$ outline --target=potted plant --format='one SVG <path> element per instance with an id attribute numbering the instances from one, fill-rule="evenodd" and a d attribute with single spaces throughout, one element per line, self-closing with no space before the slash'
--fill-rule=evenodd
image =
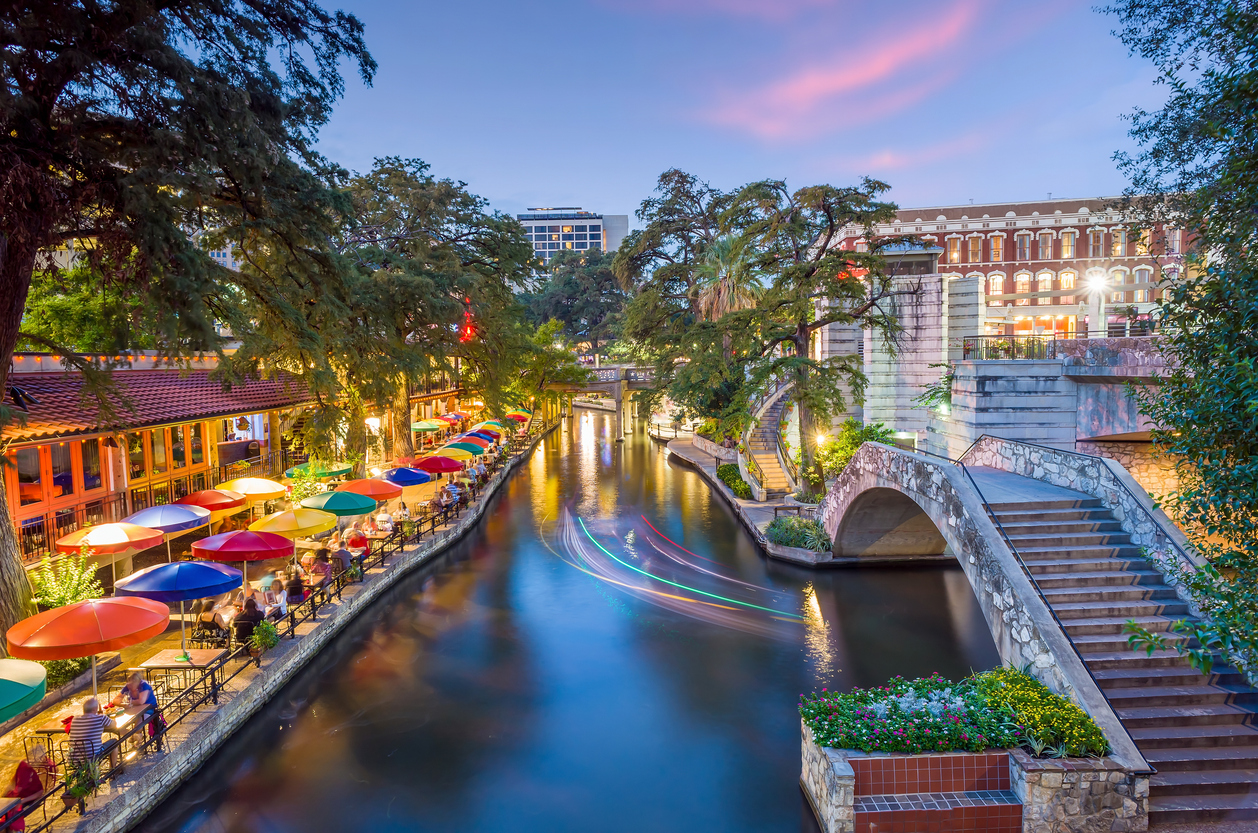
<path id="1" fill-rule="evenodd" d="M 85 798 L 97 792 L 102 777 L 101 766 L 98 760 L 91 758 L 86 758 L 73 764 L 66 776 L 66 788 L 61 797 L 67 810 L 77 805 L 81 815 L 85 812 Z"/>
<path id="2" fill-rule="evenodd" d="M 273 648 L 280 642 L 280 636 L 278 630 L 272 622 L 265 620 L 256 625 L 252 635 L 249 640 L 249 655 L 256 659 L 260 666 L 260 657 L 264 652 Z"/>

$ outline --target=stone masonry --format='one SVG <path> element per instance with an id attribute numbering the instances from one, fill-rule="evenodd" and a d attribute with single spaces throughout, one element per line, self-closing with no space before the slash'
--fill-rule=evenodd
<path id="1" fill-rule="evenodd" d="M 1147 808 L 1149 789 L 1148 778 L 1134 775 L 1109 758 L 1036 759 L 1021 749 L 1010 750 L 1010 786 L 1023 805 L 1023 833 L 1123 833 L 1148 830 Z"/>
<path id="2" fill-rule="evenodd" d="M 1114 460 L 1125 468 L 1137 483 L 1156 500 L 1160 500 L 1178 489 L 1179 480 L 1174 461 L 1155 452 L 1150 442 L 1102 441 L 1078 441 L 1076 445 L 1076 451 Z"/>

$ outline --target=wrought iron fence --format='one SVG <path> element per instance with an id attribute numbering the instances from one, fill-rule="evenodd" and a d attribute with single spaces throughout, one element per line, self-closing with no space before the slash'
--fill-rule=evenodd
<path id="1" fill-rule="evenodd" d="M 1057 355 L 1057 338 L 1040 336 L 971 336 L 963 338 L 963 360 L 1036 360 L 1055 359 Z"/>

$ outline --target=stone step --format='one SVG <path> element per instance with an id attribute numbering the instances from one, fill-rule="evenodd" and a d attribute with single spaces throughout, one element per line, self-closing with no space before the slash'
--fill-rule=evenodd
<path id="1" fill-rule="evenodd" d="M 1046 599 L 1054 606 L 1059 603 L 1078 602 L 1097 602 L 1110 603 L 1128 601 L 1146 601 L 1178 598 L 1173 589 L 1164 585 L 1132 586 L 1087 585 L 1047 587 L 1040 583 Z"/>
<path id="2" fill-rule="evenodd" d="M 1224 770 L 1161 771 L 1150 777 L 1150 796 L 1166 796 L 1242 794 L 1251 792 L 1258 777 L 1258 769 L 1228 769 Z"/>
<path id="3" fill-rule="evenodd" d="M 1244 724 L 1225 724 L 1221 725 L 1160 726 L 1130 728 L 1129 733 L 1140 749 L 1145 750 L 1173 748 L 1206 747 L 1222 748 L 1227 747 L 1258 747 L 1258 728 Z"/>
<path id="4" fill-rule="evenodd" d="M 1045 546 L 1038 547 L 1020 546 L 1015 540 L 1014 544 L 1020 556 L 1028 563 L 1041 560 L 1078 560 L 1095 561 L 1103 559 L 1112 559 L 1121 561 L 1138 562 L 1132 569 L 1148 569 L 1148 562 L 1141 557 L 1139 549 L 1132 546 L 1097 546 L 1091 547 Z"/>
<path id="5" fill-rule="evenodd" d="M 1047 574 L 1041 575 L 1035 571 L 1036 581 L 1042 589 L 1074 587 L 1132 587 L 1165 586 L 1163 577 L 1159 572 L 1148 570 L 1094 570 Z"/>
<path id="6" fill-rule="evenodd" d="M 1258 704 L 1258 691 L 1244 685 L 1211 685 L 1198 682 L 1181 685 L 1148 685 L 1132 687 L 1106 688 L 1105 695 L 1114 708 L 1127 707 L 1180 706 L 1217 705 L 1225 704 L 1242 705 Z"/>
<path id="7" fill-rule="evenodd" d="M 1030 572 L 1038 578 L 1042 575 L 1060 575 L 1080 573 L 1115 572 L 1133 573 L 1146 572 L 1148 565 L 1143 559 L 1102 556 L 1094 558 L 1059 558 L 1051 556 L 1044 558 L 1033 558 L 1020 552 Z"/>
<path id="8" fill-rule="evenodd" d="M 1258 820 L 1258 794 L 1240 795 L 1167 796 L 1150 797 L 1149 806 L 1150 826 L 1169 824 L 1188 824 L 1194 822 L 1217 821 L 1239 821 Z"/>
<path id="9" fill-rule="evenodd" d="M 1005 532 L 1018 550 L 1029 549 L 1076 549 L 1096 547 L 1113 547 L 1130 544 L 1130 537 L 1126 532 L 1107 533 L 1047 534 L 1043 532 L 1026 535 L 1016 535 Z"/>
<path id="10" fill-rule="evenodd" d="M 1182 666 L 1109 668 L 1103 669 L 1094 668 L 1089 659 L 1089 665 L 1102 689 L 1108 693 L 1112 689 L 1153 686 L 1191 686 L 1196 685 L 1219 686 L 1246 686 L 1244 676 L 1227 665 L 1213 668 L 1210 675 L 1204 675 L 1185 661 Z"/>
<path id="11" fill-rule="evenodd" d="M 1034 511 L 1053 510 L 1104 509 L 1102 501 L 1096 498 L 1083 498 L 1076 500 L 1067 499 L 1057 500 L 1045 500 L 1010 502 L 989 502 L 988 507 L 998 515 L 1003 515 L 1007 513 L 1018 513 Z"/>
<path id="12" fill-rule="evenodd" d="M 1080 636 L 1072 639 L 1090 668 L 1095 672 L 1103 670 L 1167 668 L 1165 669 L 1191 668 L 1186 658 L 1180 655 L 1175 650 L 1156 650 L 1150 655 L 1143 650 L 1135 651 L 1131 649 L 1125 638 L 1099 637 L 1086 637 Z M 1105 642 L 1081 642 L 1085 639 L 1106 640 Z"/>
<path id="13" fill-rule="evenodd" d="M 1176 600 L 1132 601 L 1128 602 L 1118 601 L 1113 602 L 1095 601 L 1051 603 L 1054 611 L 1061 620 L 1125 617 L 1160 616 L 1185 617 L 1191 614 L 1186 603 Z"/>
<path id="14" fill-rule="evenodd" d="M 1034 509 L 1032 504 L 1013 511 L 999 511 L 994 513 L 1004 525 L 1023 523 L 1046 523 L 1100 520 L 1113 520 L 1112 514 L 1106 507 L 1075 509 Z"/>
<path id="15" fill-rule="evenodd" d="M 1170 625 L 1184 617 L 1170 616 L 1143 616 L 1097 616 L 1086 618 L 1073 618 L 1068 620 L 1062 617 L 1062 623 L 1068 636 L 1074 639 L 1078 636 L 1095 635 L 1122 635 L 1126 622 L 1132 621 L 1154 633 L 1165 633 Z M 1122 644 L 1126 644 L 1124 635 Z"/>
<path id="16" fill-rule="evenodd" d="M 1232 725 L 1252 722 L 1258 716 L 1253 709 L 1241 704 L 1208 705 L 1152 706 L 1115 707 L 1115 712 L 1127 728 L 1150 728 L 1219 725 Z"/>
<path id="17" fill-rule="evenodd" d="M 1061 534 L 1098 533 L 1113 533 L 1122 531 L 1122 526 L 1115 520 L 1103 520 L 1068 522 L 1036 523 L 1008 523 L 1003 519 L 999 519 L 1005 533 L 1011 537 L 1040 536 L 1056 536 Z"/>
<path id="18" fill-rule="evenodd" d="M 1151 749 L 1142 752 L 1147 761 L 1160 772 L 1210 771 L 1258 769 L 1258 747 L 1190 747 Z"/>

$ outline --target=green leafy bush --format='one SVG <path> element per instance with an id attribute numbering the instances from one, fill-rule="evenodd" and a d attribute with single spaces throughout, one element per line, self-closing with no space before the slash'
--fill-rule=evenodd
<path id="1" fill-rule="evenodd" d="M 842 693 L 830 692 L 801 696 L 799 710 L 819 744 L 828 747 L 916 754 L 960 750 L 979 752 L 988 749 L 1027 746 L 1037 755 L 1049 747 L 1062 756 L 1100 756 L 1109 749 L 1102 733 L 1078 706 L 1055 694 L 1029 675 L 1009 667 L 977 674 L 954 684 L 938 674 L 915 680 L 895 677 L 884 686 Z"/>
<path id="2" fill-rule="evenodd" d="M 259 651 L 264 652 L 273 648 L 279 644 L 280 638 L 277 628 L 272 622 L 265 620 L 257 624 L 250 638 L 251 647 Z"/>
<path id="3" fill-rule="evenodd" d="M 30 574 L 35 600 L 38 604 L 51 609 L 102 596 L 103 588 L 97 576 L 97 567 L 87 560 L 95 554 L 90 548 L 83 547 L 77 556 L 67 556 L 54 564 L 47 555 L 42 558 L 39 567 Z"/>
<path id="4" fill-rule="evenodd" d="M 766 529 L 766 536 L 770 542 L 783 546 L 802 548 L 820 552 L 828 551 L 832 547 L 829 537 L 820 523 L 815 520 L 789 516 L 781 516 L 774 519 Z"/>
<path id="5" fill-rule="evenodd" d="M 47 673 L 46 684 L 46 690 L 51 691 L 71 681 L 89 669 L 91 662 L 90 657 L 60 660 L 42 661 Z"/>
<path id="6" fill-rule="evenodd" d="M 894 431 L 881 423 L 864 425 L 854 418 L 850 418 L 841 424 L 836 434 L 819 444 L 816 454 L 824 475 L 827 481 L 841 474 L 860 447 L 865 442 L 889 443 Z"/>
<path id="7" fill-rule="evenodd" d="M 739 499 L 749 500 L 752 496 L 750 485 L 743 480 L 736 464 L 723 464 L 718 466 L 716 472 L 719 479 L 728 486 Z"/>

